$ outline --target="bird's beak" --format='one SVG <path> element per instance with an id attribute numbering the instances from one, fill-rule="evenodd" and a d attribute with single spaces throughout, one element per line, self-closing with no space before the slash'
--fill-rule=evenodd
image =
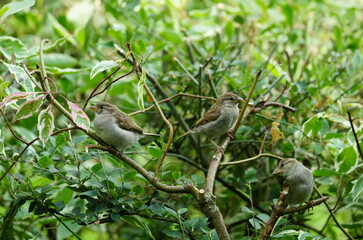
<path id="1" fill-rule="evenodd" d="M 239 103 L 245 102 L 245 100 L 243 98 L 239 97 L 239 98 L 235 100 Z"/>
<path id="2" fill-rule="evenodd" d="M 96 106 L 93 106 L 89 107 L 89 109 L 95 112 L 98 112 L 99 110 L 100 109 Z"/>
<path id="3" fill-rule="evenodd" d="M 273 172 L 274 175 L 277 175 L 282 173 L 282 170 L 280 168 L 276 168 Z"/>

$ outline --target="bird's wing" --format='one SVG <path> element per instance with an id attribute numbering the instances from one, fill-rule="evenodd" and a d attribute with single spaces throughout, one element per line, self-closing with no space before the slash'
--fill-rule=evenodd
<path id="1" fill-rule="evenodd" d="M 116 121 L 119 127 L 125 130 L 126 130 L 138 133 L 143 134 L 143 132 L 142 128 L 135 123 L 127 114 L 123 113 L 118 113 L 120 114 L 115 114 Z"/>
<path id="2" fill-rule="evenodd" d="M 207 123 L 215 120 L 218 119 L 221 114 L 221 112 L 222 108 L 218 104 L 214 104 L 203 116 L 203 117 L 198 120 L 193 127 L 195 127 L 194 128 Z"/>

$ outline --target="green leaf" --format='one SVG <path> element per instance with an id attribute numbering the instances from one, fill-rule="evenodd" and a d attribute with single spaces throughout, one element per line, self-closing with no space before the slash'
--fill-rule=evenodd
<path id="1" fill-rule="evenodd" d="M 137 102 L 140 109 L 143 110 L 145 109 L 144 104 L 144 97 L 143 99 L 144 92 L 144 86 L 146 83 L 146 72 L 144 71 L 142 71 L 140 79 L 138 82 L 137 86 L 138 96 Z"/>
<path id="2" fill-rule="evenodd" d="M 53 134 L 54 126 L 54 118 L 53 114 L 51 110 L 52 105 L 49 105 L 47 108 L 41 111 L 38 117 L 38 125 L 37 125 L 39 133 L 39 138 L 43 144 L 43 148 L 49 139 L 52 134 Z"/>
<path id="3" fill-rule="evenodd" d="M 245 212 L 253 214 L 255 213 L 247 207 L 245 206 L 243 206 L 241 210 L 243 212 Z"/>
<path id="4" fill-rule="evenodd" d="M 79 63 L 77 59 L 68 54 L 64 53 L 48 53 L 43 55 L 44 60 L 47 70 L 48 68 L 53 70 L 55 69 L 70 68 L 78 67 Z M 39 61 L 38 56 L 34 56 L 34 57 L 28 59 L 28 65 L 37 63 Z"/>
<path id="5" fill-rule="evenodd" d="M 188 209 L 186 208 L 182 208 L 178 210 L 178 214 L 181 215 L 187 212 Z"/>
<path id="6" fill-rule="evenodd" d="M 59 75 L 62 74 L 73 74 L 80 73 L 88 71 L 88 69 L 81 69 L 67 68 L 51 67 L 46 67 L 47 72 L 50 73 Z"/>
<path id="7" fill-rule="evenodd" d="M 257 229 L 257 230 L 261 228 L 261 225 L 258 219 L 256 218 L 253 218 L 249 219 L 250 224 L 256 229 Z"/>
<path id="8" fill-rule="evenodd" d="M 0 21 L 2 21 L 7 17 L 24 9 L 32 6 L 36 3 L 35 2 L 34 0 L 25 0 L 23 1 L 19 1 L 10 3 L 5 5 L 1 8 L 1 12 L 3 12 L 2 17 L 1 15 Z M 5 13 L 4 11 L 5 9 Z"/>
<path id="9" fill-rule="evenodd" d="M 1 37 L 0 38 L 0 52 L 9 60 L 13 59 L 13 55 L 18 59 L 22 59 L 31 55 L 35 53 L 28 50 L 19 39 L 9 36 L 3 36 Z"/>
<path id="10" fill-rule="evenodd" d="M 159 147 L 154 145 L 150 145 L 149 147 L 148 145 L 148 151 L 150 155 L 154 158 L 158 158 L 157 159 L 161 157 L 162 153 L 162 151 Z"/>
<path id="11" fill-rule="evenodd" d="M 339 168 L 339 172 L 343 172 L 345 173 L 349 171 L 356 163 L 357 157 L 357 155 L 355 151 L 353 146 L 351 146 L 344 149 L 338 154 L 337 158 L 336 162 L 337 161 Z"/>
<path id="12" fill-rule="evenodd" d="M 9 86 L 11 83 L 12 82 L 7 81 L 0 84 L 0 100 L 2 100 L 3 96 L 3 92 L 5 88 Z"/>
<path id="13" fill-rule="evenodd" d="M 358 201 L 358 197 L 359 197 L 363 190 L 363 175 L 360 176 L 360 177 L 352 182 L 353 183 L 353 187 L 351 191 L 351 193 L 353 196 L 353 202 L 357 202 Z"/>
<path id="14" fill-rule="evenodd" d="M 125 221 L 131 225 L 141 228 L 151 239 L 155 240 L 155 238 L 152 234 L 149 228 L 145 222 L 138 216 L 132 215 L 130 216 L 122 216 L 122 217 Z"/>
<path id="15" fill-rule="evenodd" d="M 116 213 L 111 213 L 111 215 L 110 215 L 112 220 L 115 222 L 118 222 L 121 218 L 120 214 Z"/>
<path id="16" fill-rule="evenodd" d="M 322 128 L 323 124 L 322 123 L 319 119 L 318 116 L 314 116 L 308 120 L 304 123 L 303 128 L 304 133 L 308 135 L 311 131 L 313 136 L 316 136 Z"/>
<path id="17" fill-rule="evenodd" d="M 179 218 L 179 216 L 176 211 L 175 211 L 172 209 L 165 206 L 164 205 L 164 209 L 168 212 L 170 213 L 168 214 L 170 214 L 177 219 Z"/>
<path id="18" fill-rule="evenodd" d="M 50 13 L 48 13 L 47 16 L 47 18 L 52 26 L 53 26 L 56 32 L 62 37 L 66 37 L 69 42 L 73 45 L 77 47 L 78 45 L 78 43 L 69 31 L 57 21 L 57 19 Z"/>
<path id="19" fill-rule="evenodd" d="M 12 64 L 8 64 L 2 61 L 7 67 L 10 72 L 15 76 L 15 80 L 22 86 L 23 86 L 26 92 L 34 92 L 34 85 L 31 81 L 27 74 L 25 73 L 24 69 L 18 66 Z"/>
<path id="20" fill-rule="evenodd" d="M 91 72 L 90 77 L 92 79 L 98 74 L 101 72 L 102 72 L 115 67 L 118 66 L 118 63 L 114 61 L 110 60 L 111 61 L 103 61 L 99 62 L 93 67 Z"/>
<path id="21" fill-rule="evenodd" d="M 283 7 L 282 5 L 282 13 L 285 15 L 286 21 L 291 27 L 293 25 L 294 17 L 294 8 L 292 6 L 288 5 L 284 5 Z"/>
<path id="22" fill-rule="evenodd" d="M 139 185 L 136 185 L 136 186 L 132 188 L 132 191 L 137 195 L 138 195 L 143 192 L 144 189 L 142 189 L 144 188 Z"/>
<path id="23" fill-rule="evenodd" d="M 137 175 L 137 171 L 135 170 L 131 170 L 131 171 L 125 174 L 124 175 L 124 180 L 132 179 Z"/>
<path id="24" fill-rule="evenodd" d="M 227 36 L 229 41 L 231 41 L 233 37 L 234 33 L 234 28 L 233 23 L 232 21 L 228 21 L 226 25 L 224 31 Z"/>
<path id="25" fill-rule="evenodd" d="M 36 97 L 36 98 L 28 100 L 19 108 L 14 117 L 12 121 L 14 122 L 19 120 L 22 119 L 27 118 L 31 116 L 36 112 L 38 111 L 43 102 L 43 98 L 44 99 L 46 95 L 44 94 L 42 95 Z"/>
<path id="26" fill-rule="evenodd" d="M 72 119 L 76 125 L 80 128 L 85 129 L 87 132 L 90 126 L 90 121 L 88 117 L 82 109 L 80 108 L 75 104 L 68 100 L 67 101 L 68 105 L 71 111 L 71 115 Z"/>
<path id="27" fill-rule="evenodd" d="M 49 167 L 52 163 L 52 162 L 50 158 L 46 156 L 42 156 L 42 157 L 38 159 L 38 163 L 41 167 L 45 168 Z"/>
<path id="28" fill-rule="evenodd" d="M 313 174 L 315 177 L 324 176 L 332 176 L 337 175 L 339 174 L 335 171 L 330 169 L 318 169 L 314 171 L 313 170 Z"/>
<path id="29" fill-rule="evenodd" d="M 162 232 L 169 237 L 173 239 L 183 239 L 183 236 L 181 232 L 176 230 L 175 230 L 165 229 L 167 230 L 163 230 Z"/>

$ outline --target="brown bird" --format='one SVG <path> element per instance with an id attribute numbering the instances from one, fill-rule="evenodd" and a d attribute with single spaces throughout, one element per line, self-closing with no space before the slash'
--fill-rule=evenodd
<path id="1" fill-rule="evenodd" d="M 280 174 L 285 179 L 287 184 L 288 184 L 289 188 L 288 194 L 286 198 L 286 203 L 291 204 L 289 205 L 299 204 L 307 200 L 310 196 L 312 192 L 314 185 L 314 179 L 310 169 L 307 168 L 301 163 L 295 159 L 291 158 L 287 158 L 280 161 L 277 166 L 273 172 L 274 176 Z"/>
<path id="2" fill-rule="evenodd" d="M 227 93 L 222 95 L 218 98 L 216 102 L 195 124 L 191 129 L 177 138 L 176 141 L 185 136 L 189 134 L 198 134 L 207 136 L 209 138 L 216 138 L 228 132 L 233 126 L 238 118 L 239 112 L 238 104 L 241 102 L 244 102 L 244 100 L 235 94 L 231 93 Z"/>
<path id="3" fill-rule="evenodd" d="M 121 151 L 131 146 L 135 142 L 141 138 L 147 136 L 159 136 L 158 134 L 148 133 L 143 132 L 142 128 L 137 125 L 127 114 L 121 111 L 115 106 L 106 102 L 102 102 L 90 107 L 96 114 L 94 121 L 94 125 L 96 132 L 103 141 Z"/>

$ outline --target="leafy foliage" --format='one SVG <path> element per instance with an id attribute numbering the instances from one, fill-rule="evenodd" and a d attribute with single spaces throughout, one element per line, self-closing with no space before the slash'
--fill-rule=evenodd
<path id="1" fill-rule="evenodd" d="M 362 100 L 362 3 L 355 1 L 210 1 L 88 1 L 34 1 L 24 0 L 6 4 L 0 8 L 0 109 L 2 113 L 0 139 L 0 239 L 114 239 L 218 239 L 217 232 L 190 194 L 169 193 L 158 190 L 133 167 L 106 152 L 86 147 L 97 142 L 84 133 L 91 130 L 92 112 L 83 107 L 93 90 L 105 80 L 89 103 L 108 101 L 128 113 L 146 110 L 153 103 L 144 92 L 144 85 L 148 86 L 158 100 L 185 93 L 215 97 L 224 92 L 233 91 L 245 97 L 251 85 L 251 80 L 260 68 L 264 70 L 252 97 L 252 102 L 274 101 L 297 108 L 295 113 L 272 107 L 246 117 L 224 154 L 225 163 L 255 156 L 261 151 L 285 157 L 296 157 L 313 171 L 317 188 L 330 198 L 328 202 L 342 226 L 352 237 L 363 238 L 363 199 L 362 156 L 358 146 L 363 149 Z M 279 197 L 280 183 L 271 173 L 278 160 L 271 158 L 261 159 L 219 169 L 214 195 L 232 239 L 259 239 L 268 219 L 271 203 Z M 162 183 L 179 186 L 188 183 L 203 189 L 205 182 L 205 172 L 215 148 L 202 138 L 195 141 L 187 138 L 173 144 L 166 157 L 159 177 Z M 281 218 L 275 227 L 274 239 L 343 239 L 348 238 L 335 223 L 325 205 L 318 205 L 312 211 Z M 153 174 L 167 144 L 167 127 L 154 109 L 131 116 L 146 131 L 166 136 L 155 141 L 145 138 L 126 151 L 127 155 L 149 172 Z M 181 96 L 159 104 L 173 126 L 176 137 L 185 132 L 185 125 L 190 127 L 214 102 L 210 100 Z M 42 39 L 50 39 L 43 47 L 45 68 L 49 79 L 49 88 L 46 92 L 40 87 L 43 80 L 40 71 L 39 49 Z M 140 80 L 134 73 L 134 65 L 127 61 L 130 54 L 125 46 L 126 41 L 130 43 L 143 70 Z M 69 113 L 68 117 L 59 111 L 52 97 Z M 109 76 L 119 66 L 119 72 Z M 349 121 L 347 111 L 354 117 Z M 315 192 L 311 198 L 319 198 Z"/>

